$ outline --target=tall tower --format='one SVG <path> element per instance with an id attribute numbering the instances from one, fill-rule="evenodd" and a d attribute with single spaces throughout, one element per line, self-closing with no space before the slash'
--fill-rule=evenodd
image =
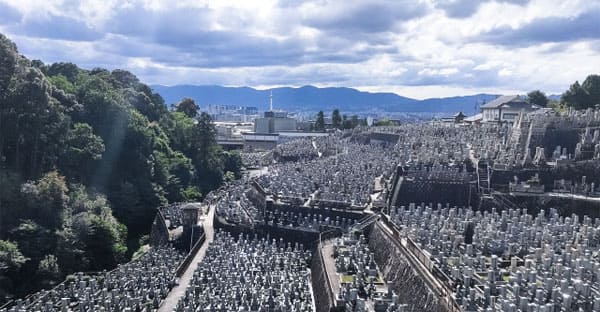
<path id="1" fill-rule="evenodd" d="M 272 89 L 270 92 L 270 111 L 273 111 L 273 100 Z"/>

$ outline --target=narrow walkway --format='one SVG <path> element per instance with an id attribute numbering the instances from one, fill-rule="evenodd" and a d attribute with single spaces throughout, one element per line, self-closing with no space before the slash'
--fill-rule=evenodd
<path id="1" fill-rule="evenodd" d="M 204 215 L 203 226 L 206 236 L 206 240 L 198 251 L 186 270 L 179 280 L 179 284 L 173 288 L 160 307 L 158 311 L 161 312 L 172 312 L 175 308 L 180 298 L 184 296 L 186 289 L 190 285 L 193 274 L 199 264 L 203 259 L 206 253 L 208 246 L 214 239 L 214 233 L 213 220 L 215 207 L 210 205 L 208 214 Z"/>
<path id="2" fill-rule="evenodd" d="M 340 291 L 340 279 L 337 273 L 335 265 L 335 259 L 333 258 L 334 250 L 334 240 L 330 240 L 325 242 L 321 250 L 323 257 L 326 273 L 333 291 L 334 299 Z"/>

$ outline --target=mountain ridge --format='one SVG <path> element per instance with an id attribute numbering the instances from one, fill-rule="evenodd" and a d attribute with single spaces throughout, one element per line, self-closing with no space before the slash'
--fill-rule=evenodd
<path id="1" fill-rule="evenodd" d="M 467 114 L 474 114 L 478 112 L 476 106 L 494 99 L 500 95 L 482 93 L 473 95 L 438 98 L 431 98 L 420 100 L 402 96 L 391 92 L 369 92 L 346 87 L 329 87 L 321 88 L 310 85 L 298 87 L 280 87 L 261 90 L 246 86 L 236 87 L 231 87 L 215 85 L 191 85 L 187 84 L 171 86 L 152 85 L 153 90 L 162 95 L 166 103 L 171 104 L 176 103 L 184 97 L 192 97 L 203 110 L 209 105 L 222 105 L 251 106 L 256 107 L 260 110 L 267 110 L 269 106 L 269 94 L 273 93 L 274 108 L 298 112 L 322 111 L 330 111 L 338 107 L 342 112 L 360 112 L 364 113 L 389 112 L 417 112 L 440 113 L 453 113 L 461 111 Z"/>

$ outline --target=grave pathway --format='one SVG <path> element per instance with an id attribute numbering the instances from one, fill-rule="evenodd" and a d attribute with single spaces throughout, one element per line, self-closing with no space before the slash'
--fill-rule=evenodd
<path id="1" fill-rule="evenodd" d="M 329 240 L 324 242 L 322 248 L 321 252 L 324 260 L 325 268 L 332 290 L 334 297 L 340 292 L 340 285 L 339 276 L 337 273 L 335 265 L 335 259 L 333 258 L 334 248 L 334 240 Z"/>
<path id="2" fill-rule="evenodd" d="M 215 209 L 215 205 L 210 205 L 208 214 L 204 216 L 203 225 L 204 231 L 206 236 L 206 240 L 190 263 L 187 269 L 179 279 L 179 284 L 172 289 L 161 305 L 158 311 L 161 312 L 171 312 L 175 309 L 180 298 L 184 296 L 187 288 L 190 285 L 193 274 L 199 263 L 203 260 L 209 245 L 214 240 L 214 233 L 213 220 Z"/>

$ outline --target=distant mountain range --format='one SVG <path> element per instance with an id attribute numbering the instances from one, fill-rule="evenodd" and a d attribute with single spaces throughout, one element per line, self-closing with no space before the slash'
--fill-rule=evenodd
<path id="1" fill-rule="evenodd" d="M 154 85 L 153 90 L 162 95 L 168 105 L 176 103 L 184 97 L 192 97 L 203 110 L 210 104 L 217 105 L 253 106 L 261 110 L 269 110 L 269 95 L 272 90 L 274 108 L 297 112 L 313 112 L 321 110 L 329 112 L 338 107 L 342 113 L 349 112 L 416 112 L 439 113 L 453 113 L 461 111 L 468 115 L 476 113 L 477 104 L 481 104 L 495 99 L 499 95 L 487 94 L 481 94 L 420 100 L 405 97 L 392 93 L 377 93 L 365 92 L 350 88 L 320 88 L 312 86 L 305 86 L 297 88 L 285 87 L 262 90 L 246 87 L 203 86 L 183 85 L 168 86 Z"/>

